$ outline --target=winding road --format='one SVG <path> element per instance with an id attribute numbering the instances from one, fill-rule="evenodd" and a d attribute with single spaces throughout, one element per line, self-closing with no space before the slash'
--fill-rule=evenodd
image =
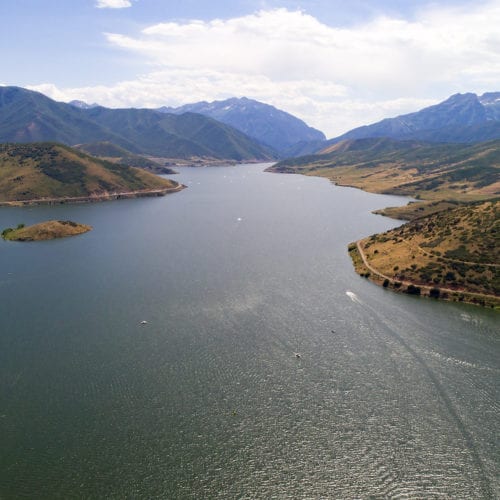
<path id="1" fill-rule="evenodd" d="M 393 277 L 391 277 L 382 273 L 376 269 L 369 263 L 361 245 L 361 241 L 359 239 L 356 243 L 359 254 L 366 268 L 376 275 L 380 277 L 388 280 L 391 282 L 399 281 L 397 282 L 401 283 L 406 286 L 411 285 L 417 286 L 419 287 L 430 290 L 434 287 L 428 285 L 424 285 L 414 282 L 402 280 L 397 280 Z M 438 290 L 439 288 L 440 292 L 455 293 L 465 293 L 477 296 L 493 298 L 498 300 L 498 296 L 494 295 L 484 294 L 474 292 L 470 292 L 464 289 L 453 289 L 435 286 Z"/>

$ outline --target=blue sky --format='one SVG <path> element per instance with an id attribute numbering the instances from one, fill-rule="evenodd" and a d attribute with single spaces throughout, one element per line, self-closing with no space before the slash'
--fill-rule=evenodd
<path id="1" fill-rule="evenodd" d="M 417 109 L 439 101 L 456 92 L 479 92 L 500 90 L 500 0 L 437 0 L 433 2 L 389 0 L 307 0 L 2 0 L 0 4 L 2 69 L 0 84 L 33 88 L 59 100 L 80 99 L 113 107 L 154 107 L 246 95 L 289 111 L 332 136 L 356 126 Z"/>

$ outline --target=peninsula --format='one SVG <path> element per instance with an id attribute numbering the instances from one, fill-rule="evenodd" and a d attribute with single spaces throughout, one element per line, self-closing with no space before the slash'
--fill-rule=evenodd
<path id="1" fill-rule="evenodd" d="M 181 184 L 158 176 L 144 170 L 97 158 L 70 147 L 55 143 L 25 143 L 21 144 L 0 144 L 0 206 L 40 204 L 79 203 L 148 196 L 162 196 L 168 193 L 179 191 L 185 187 Z"/>
<path id="2" fill-rule="evenodd" d="M 439 213 L 418 218 L 399 227 L 381 234 L 375 234 L 349 245 L 349 251 L 356 270 L 359 274 L 389 289 L 415 295 L 425 295 L 438 299 L 468 302 L 489 307 L 500 307 L 500 264 L 498 260 L 498 253 L 500 233 L 500 202 L 496 200 L 469 204 L 447 209 Z"/>

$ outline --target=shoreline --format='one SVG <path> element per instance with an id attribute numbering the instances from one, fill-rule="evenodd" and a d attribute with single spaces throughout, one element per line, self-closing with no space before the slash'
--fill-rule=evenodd
<path id="1" fill-rule="evenodd" d="M 390 290 L 394 292 L 431 298 L 453 302 L 460 302 L 500 310 L 500 297 L 494 295 L 484 294 L 477 292 L 472 292 L 465 289 L 457 289 L 425 285 L 414 281 L 407 280 L 398 280 L 379 271 L 369 263 L 361 245 L 362 240 L 359 240 L 348 245 L 348 251 L 350 256 L 356 273 L 377 285 Z M 436 289 L 438 293 L 431 291 Z"/>
<path id="2" fill-rule="evenodd" d="M 364 238 L 348 245 L 348 251 L 351 258 L 354 269 L 357 274 L 368 279 L 377 285 L 398 293 L 405 293 L 425 297 L 429 297 L 441 300 L 466 303 L 491 308 L 495 310 L 500 310 L 500 297 L 493 295 L 483 294 L 476 292 L 472 292 L 465 289 L 454 289 L 424 285 L 416 282 L 397 280 L 380 272 L 368 263 L 360 245 Z M 274 166 L 265 170 L 270 173 L 302 175 L 312 177 L 321 177 L 327 179 L 336 186 L 352 188 L 357 189 L 374 194 L 415 197 L 415 195 L 405 195 L 392 193 L 388 190 L 382 192 L 363 188 L 334 180 L 326 176 L 317 175 L 313 172 L 300 172 L 289 170 L 277 170 Z M 392 218 L 395 220 L 406 221 L 408 219 L 399 219 L 390 215 L 377 213 L 374 211 L 371 213 Z M 416 202 L 431 203 L 437 201 L 435 200 L 425 200 L 415 199 Z M 408 205 L 400 207 L 393 208 L 406 208 Z M 408 286 L 412 287 L 408 293 Z M 438 202 L 448 200 L 437 200 Z M 386 209 L 380 209 L 376 211 L 385 210 Z"/>
<path id="3" fill-rule="evenodd" d="M 150 156 L 146 158 L 159 163 L 160 166 L 173 169 L 187 167 L 185 168 L 224 167 L 242 165 L 247 165 L 265 163 L 275 164 L 277 160 L 267 159 L 255 159 L 241 160 L 221 159 L 197 157 L 186 159 Z"/>
<path id="4" fill-rule="evenodd" d="M 27 200 L 4 201 L 0 201 L 0 207 L 17 207 L 28 206 L 51 205 L 90 203 L 116 200 L 123 199 L 130 199 L 146 197 L 157 197 L 164 196 L 168 194 L 178 192 L 188 187 L 179 183 L 175 186 L 161 189 L 138 190 L 134 191 L 110 193 L 77 197 L 49 198 L 43 198 Z"/>

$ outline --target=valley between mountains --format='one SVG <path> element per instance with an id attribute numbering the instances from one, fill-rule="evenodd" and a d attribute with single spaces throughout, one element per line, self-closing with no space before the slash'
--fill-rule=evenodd
<path id="1" fill-rule="evenodd" d="M 474 94 L 457 94 L 442 102 L 419 111 L 358 128 L 332 139 L 293 116 L 272 106 L 245 98 L 196 103 L 177 108 L 141 109 L 110 109 L 77 101 L 70 103 L 57 102 L 39 93 L 17 87 L 0 87 L 0 205 L 85 202 L 144 196 L 160 196 L 182 190 L 185 186 L 154 174 L 175 174 L 175 166 L 207 166 L 259 162 L 276 162 L 268 171 L 326 177 L 336 184 L 355 187 L 371 192 L 410 196 L 416 199 L 406 207 L 388 208 L 377 213 L 409 221 L 399 228 L 352 243 L 348 248 L 358 273 L 387 288 L 411 294 L 469 302 L 495 308 L 500 307 L 499 218 L 500 180 L 500 93 Z"/>

